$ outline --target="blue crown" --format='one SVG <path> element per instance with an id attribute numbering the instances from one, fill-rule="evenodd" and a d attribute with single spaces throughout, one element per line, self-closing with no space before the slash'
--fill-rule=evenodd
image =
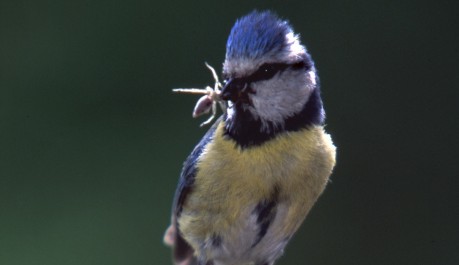
<path id="1" fill-rule="evenodd" d="M 254 11 L 249 14 L 237 20 L 229 35 L 226 47 L 226 58 L 229 59 L 239 58 L 256 59 L 270 52 L 281 51 L 287 46 L 285 36 L 293 31 L 288 22 L 280 19 L 276 15 L 269 11 L 260 12 Z"/>

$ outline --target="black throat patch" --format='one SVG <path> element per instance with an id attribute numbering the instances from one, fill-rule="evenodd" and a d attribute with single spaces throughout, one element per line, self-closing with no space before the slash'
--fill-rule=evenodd
<path id="1" fill-rule="evenodd" d="M 246 110 L 241 106 L 237 104 L 233 105 L 234 111 L 234 115 L 231 120 L 227 120 L 227 114 L 224 115 L 225 127 L 224 135 L 234 140 L 239 147 L 244 148 L 260 145 L 269 140 L 284 132 L 297 131 L 313 125 L 322 125 L 324 120 L 324 114 L 322 102 L 320 95 L 320 90 L 318 85 L 313 91 L 308 101 L 300 112 L 286 119 L 283 127 L 280 127 L 273 123 L 267 122 L 267 129 L 262 131 L 262 121 L 254 117 L 249 110 Z"/>

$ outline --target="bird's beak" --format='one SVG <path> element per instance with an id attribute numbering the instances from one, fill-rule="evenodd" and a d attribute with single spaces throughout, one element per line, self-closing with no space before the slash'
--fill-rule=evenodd
<path id="1" fill-rule="evenodd" d="M 223 88 L 221 93 L 221 97 L 222 99 L 227 101 L 229 100 L 235 103 L 239 100 L 244 99 L 248 99 L 247 92 L 247 88 L 248 84 L 242 80 L 237 78 L 233 78 L 228 80 Z"/>

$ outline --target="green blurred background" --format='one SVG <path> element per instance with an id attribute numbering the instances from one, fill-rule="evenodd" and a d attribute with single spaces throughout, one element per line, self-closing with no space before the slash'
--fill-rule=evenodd
<path id="1" fill-rule="evenodd" d="M 205 60 L 220 70 L 224 58 L 226 38 L 236 18 L 254 9 L 270 9 L 290 20 L 315 59 L 320 74 L 327 115 L 327 128 L 338 147 L 338 163 L 329 186 L 278 264 L 459 264 L 458 122 L 459 16 L 454 1 L 247 1 L 237 4 L 231 1 L 169 2 L 162 4 L 152 1 L 0 1 L 0 265 L 143 264 L 170 264 L 170 250 L 161 244 L 163 233 L 169 222 L 171 201 L 183 160 L 205 132 L 190 115 L 198 97 L 171 94 L 171 88 L 212 85 L 212 77 L 204 66 Z"/>

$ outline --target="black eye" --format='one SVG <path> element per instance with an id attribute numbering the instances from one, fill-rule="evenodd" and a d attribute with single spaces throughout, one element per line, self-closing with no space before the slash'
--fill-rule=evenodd
<path id="1" fill-rule="evenodd" d="M 259 69 L 259 71 L 263 72 L 264 74 L 268 74 L 272 73 L 276 71 L 276 69 L 275 65 L 271 64 L 266 64 L 262 65 Z"/>
<path id="2" fill-rule="evenodd" d="M 277 64 L 263 64 L 254 74 L 255 79 L 262 80 L 266 80 L 272 78 L 276 73 L 280 71 L 280 70 Z"/>
<path id="3" fill-rule="evenodd" d="M 288 66 L 288 64 L 278 63 L 267 63 L 260 66 L 257 71 L 252 74 L 249 78 L 252 82 L 271 79 L 274 76 L 279 72 L 285 70 Z"/>
<path id="4" fill-rule="evenodd" d="M 304 63 L 306 62 L 298 62 L 296 63 L 291 64 L 285 63 L 266 63 L 260 66 L 255 72 L 250 75 L 245 77 L 237 78 L 240 82 L 249 84 L 253 82 L 257 82 L 259 81 L 271 79 L 273 77 L 278 73 L 283 71 L 290 67 L 294 70 L 301 70 L 308 67 L 306 66 L 309 66 Z"/>

